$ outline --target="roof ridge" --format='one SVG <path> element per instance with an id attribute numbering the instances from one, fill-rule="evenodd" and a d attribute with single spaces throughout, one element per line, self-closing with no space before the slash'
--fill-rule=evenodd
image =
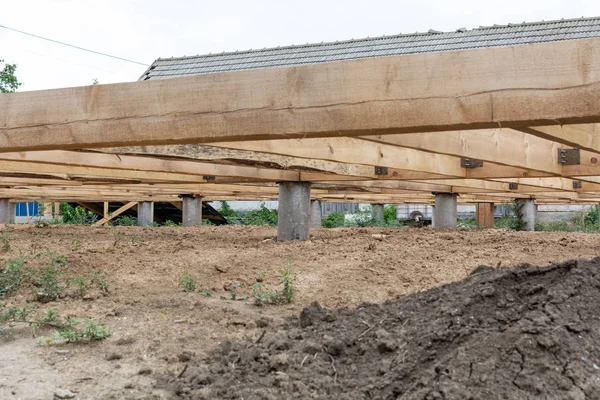
<path id="1" fill-rule="evenodd" d="M 596 20 L 600 20 L 600 16 L 595 17 L 585 17 L 545 21 L 541 21 L 517 23 L 510 23 L 503 25 L 481 26 L 477 28 L 468 29 L 462 28 L 452 31 L 435 31 L 431 29 L 427 32 L 401 33 L 396 34 L 371 37 L 355 38 L 343 40 L 315 43 L 309 43 L 297 45 L 289 45 L 263 48 L 261 49 L 252 49 L 240 50 L 217 53 L 199 54 L 191 56 L 185 56 L 165 58 L 159 58 L 154 61 L 158 61 L 175 60 L 182 60 L 200 58 L 219 57 L 238 54 L 246 54 L 263 51 L 265 52 L 277 50 L 296 49 L 309 47 L 326 46 L 334 44 L 356 43 L 363 41 L 372 41 L 380 39 L 384 39 L 397 38 L 411 36 L 438 36 L 448 34 L 464 34 L 475 31 L 486 30 L 512 28 L 522 26 L 549 25 L 553 24 Z"/>

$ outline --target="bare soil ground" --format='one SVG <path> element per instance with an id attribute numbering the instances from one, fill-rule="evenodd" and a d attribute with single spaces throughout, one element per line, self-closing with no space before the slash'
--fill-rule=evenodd
<path id="1" fill-rule="evenodd" d="M 177 391 L 187 387 L 180 396 L 201 396 L 205 388 L 186 382 L 186 377 L 197 376 L 199 366 L 215 346 L 231 341 L 238 346 L 246 340 L 256 341 L 266 330 L 264 345 L 273 342 L 268 337 L 278 331 L 289 332 L 291 328 L 289 316 L 298 314 L 315 300 L 325 308 L 356 307 L 366 302 L 379 303 L 465 279 L 478 265 L 501 267 L 527 263 L 542 266 L 575 258 L 592 258 L 600 255 L 600 235 L 572 233 L 482 231 L 436 232 L 426 229 L 353 229 L 313 230 L 310 241 L 278 243 L 274 239 L 276 229 L 265 227 L 136 228 L 114 228 L 59 226 L 44 227 L 19 226 L 7 233 L 12 249 L 0 255 L 3 259 L 48 248 L 69 256 L 68 274 L 74 276 L 98 270 L 106 271 L 111 290 L 106 295 L 92 290 L 82 299 L 66 297 L 47 304 L 37 303 L 32 287 L 26 287 L 2 300 L 8 305 L 24 305 L 42 311 L 52 307 L 65 316 L 94 319 L 113 328 L 115 334 L 107 340 L 86 345 L 52 345 L 40 347 L 29 329 L 16 325 L 10 338 L 0 338 L 0 399 L 50 399 L 56 388 L 65 388 L 77 393 L 81 399 L 159 399 L 177 397 Z M 258 279 L 277 280 L 278 270 L 289 266 L 297 276 L 295 301 L 289 305 L 257 307 L 250 301 L 232 300 L 229 289 L 233 283 L 242 283 L 237 298 L 249 296 L 249 289 Z M 197 277 L 197 286 L 212 292 L 212 298 L 199 293 L 185 294 L 177 285 L 184 268 Z M 358 309 L 367 325 L 373 326 L 389 312 L 380 307 Z M 432 322 L 440 317 L 433 309 L 418 309 L 425 317 L 431 311 Z M 122 241 L 114 245 L 117 230 L 124 233 Z M 74 237 L 81 243 L 81 249 L 71 249 Z M 319 368 L 332 365 L 323 355 Z M 179 380 L 173 379 L 183 371 L 187 364 L 189 368 Z M 324 321 L 334 331 L 336 321 Z M 480 329 L 497 329 L 496 325 L 486 325 Z M 369 333 L 385 335 L 374 328 Z"/>

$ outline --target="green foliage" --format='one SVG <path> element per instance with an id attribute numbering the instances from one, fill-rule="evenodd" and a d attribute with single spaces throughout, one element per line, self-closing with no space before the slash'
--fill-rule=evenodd
<path id="1" fill-rule="evenodd" d="M 340 227 L 344 226 L 345 221 L 345 217 L 343 213 L 335 212 L 328 214 L 328 216 L 322 222 L 322 226 L 326 228 L 333 228 Z"/>
<path id="2" fill-rule="evenodd" d="M 472 217 L 474 218 L 467 218 L 458 220 L 457 225 L 457 227 L 461 228 L 472 229 L 479 229 L 477 226 L 476 222 L 476 218 Z"/>
<path id="3" fill-rule="evenodd" d="M 185 269 L 181 276 L 179 278 L 179 287 L 181 287 L 182 288 L 184 292 L 189 293 L 195 291 L 196 287 L 196 281 L 195 277 L 191 275 L 187 269 Z"/>
<path id="4" fill-rule="evenodd" d="M 176 223 L 171 220 L 166 220 L 162 226 L 167 227 L 171 227 L 182 226 L 182 224 L 180 223 Z"/>
<path id="5" fill-rule="evenodd" d="M 515 200 L 512 202 L 504 202 L 503 206 L 509 208 L 509 216 L 505 217 L 495 220 L 494 225 L 497 228 L 501 228 L 513 230 L 518 231 L 522 231 L 526 229 L 527 224 L 524 219 L 523 210 L 524 204 Z"/>
<path id="6" fill-rule="evenodd" d="M 242 220 L 245 225 L 265 225 L 276 226 L 278 221 L 278 211 L 275 209 L 271 209 L 267 208 L 264 202 L 261 202 L 259 210 L 253 210 L 249 211 L 242 216 Z"/>
<path id="7" fill-rule="evenodd" d="M 80 206 L 73 207 L 68 203 L 60 203 L 60 213 L 62 217 L 61 221 L 55 221 L 55 223 L 71 224 L 90 225 L 96 222 L 98 218 L 98 216 L 92 212 Z"/>
<path id="8" fill-rule="evenodd" d="M 93 319 L 88 320 L 84 326 L 80 328 L 81 320 L 71 319 L 62 320 L 60 316 L 54 309 L 50 309 L 45 313 L 41 315 L 36 315 L 30 310 L 25 307 L 12 306 L 8 307 L 0 303 L 0 333 L 2 333 L 7 323 L 24 323 L 34 328 L 34 331 L 44 327 L 51 327 L 56 329 L 52 338 L 39 337 L 38 341 L 41 345 L 55 343 L 88 343 L 94 341 L 106 339 L 112 335 L 111 329 L 97 323 Z"/>
<path id="9" fill-rule="evenodd" d="M 228 203 L 227 201 L 221 201 L 221 207 L 219 211 L 220 214 L 225 218 L 226 218 L 228 222 L 238 221 L 241 218 L 239 213 L 231 208 Z"/>
<path id="10" fill-rule="evenodd" d="M 592 230 L 596 230 L 597 232 L 599 225 L 599 213 L 598 206 L 595 206 L 590 209 L 590 211 L 585 214 L 584 221 L 585 226 L 589 229 Z"/>
<path id="11" fill-rule="evenodd" d="M 384 206 L 384 223 L 387 225 L 392 225 L 396 223 L 396 214 L 397 208 L 395 204 L 388 204 Z"/>
<path id="12" fill-rule="evenodd" d="M 55 331 L 52 338 L 46 338 L 42 337 L 38 338 L 39 345 L 48 345 L 54 343 L 88 343 L 94 341 L 104 340 L 112 335 L 112 329 L 99 324 L 92 319 L 87 321 L 83 328 L 77 328 L 83 321 L 75 319 L 68 319 L 62 323 L 58 330 Z"/>
<path id="13" fill-rule="evenodd" d="M 15 92 L 22 84 L 18 80 L 15 74 L 17 68 L 17 64 L 9 64 L 4 62 L 4 60 L 0 60 L 0 68 L 3 64 L 4 66 L 0 71 L 0 93 L 8 93 Z"/>
<path id="14" fill-rule="evenodd" d="M 281 275 L 280 285 L 283 286 L 281 290 L 267 290 L 263 282 L 255 283 L 252 289 L 252 296 L 256 305 L 261 306 L 269 304 L 275 304 L 273 305 L 290 303 L 293 299 L 294 291 L 294 281 L 296 280 L 296 276 L 291 271 L 289 267 L 280 271 Z"/>
<path id="15" fill-rule="evenodd" d="M 132 216 L 122 215 L 112 221 L 112 225 L 115 226 L 137 226 L 137 218 Z"/>
<path id="16" fill-rule="evenodd" d="M 32 270 L 25 267 L 26 261 L 27 263 L 25 256 L 21 255 L 17 257 L 8 259 L 0 265 L 0 298 L 6 296 L 6 295 L 19 289 L 24 281 L 32 274 Z"/>
<path id="17" fill-rule="evenodd" d="M 202 219 L 202 225 L 205 226 L 215 226 L 215 225 L 211 220 L 207 219 Z"/>

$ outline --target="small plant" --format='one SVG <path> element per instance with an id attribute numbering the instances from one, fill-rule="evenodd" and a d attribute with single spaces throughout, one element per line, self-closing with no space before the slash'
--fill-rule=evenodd
<path id="1" fill-rule="evenodd" d="M 91 283 L 97 285 L 99 289 L 103 291 L 104 292 L 108 292 L 109 287 L 109 283 L 106 279 L 106 272 L 100 271 L 95 271 L 92 276 L 91 279 Z"/>
<path id="2" fill-rule="evenodd" d="M 3 333 L 5 323 L 23 323 L 28 325 L 33 328 L 34 334 L 39 328 L 50 327 L 56 329 L 52 338 L 39 337 L 38 342 L 42 345 L 48 345 L 54 342 L 67 343 L 87 343 L 92 341 L 104 339 L 112 335 L 112 330 L 95 322 L 94 320 L 89 320 L 82 329 L 78 329 L 81 320 L 69 319 L 63 321 L 54 309 L 50 309 L 45 313 L 41 315 L 36 315 L 25 306 L 21 307 L 14 306 L 8 307 L 0 303 L 0 333 Z"/>
<path id="3" fill-rule="evenodd" d="M 41 269 L 34 283 L 38 287 L 37 294 L 37 300 L 43 303 L 49 302 L 57 299 L 62 293 L 64 289 L 59 280 L 59 277 L 62 272 L 56 265 L 50 265 Z"/>
<path id="4" fill-rule="evenodd" d="M 207 297 L 212 297 L 212 295 L 209 291 L 205 289 L 200 289 L 202 290 L 197 291 Z"/>
<path id="5" fill-rule="evenodd" d="M 26 260 L 25 256 L 21 255 L 20 256 L 6 260 L 0 266 L 0 298 L 1 298 L 12 292 L 18 290 L 21 286 L 24 280 L 32 274 L 32 269 L 25 268 Z"/>
<path id="6" fill-rule="evenodd" d="M 136 241 L 137 234 L 133 233 L 131 233 L 130 235 L 129 233 L 129 238 L 131 242 L 132 245 L 136 244 L 135 243 L 135 239 Z"/>
<path id="7" fill-rule="evenodd" d="M 235 283 L 232 283 L 229 290 L 232 300 L 239 300 L 243 301 L 248 299 L 248 296 L 241 298 L 237 299 L 238 294 L 238 290 L 239 288 L 243 288 L 245 286 L 242 284 L 237 282 L 233 282 Z"/>
<path id="8" fill-rule="evenodd" d="M 71 249 L 72 251 L 76 251 L 82 248 L 81 241 L 77 238 L 72 238 L 71 243 Z"/>
<path id="9" fill-rule="evenodd" d="M 119 244 L 124 241 L 125 235 L 122 231 L 118 230 L 114 229 L 116 230 L 112 230 L 111 233 L 113 236 L 113 247 L 118 247 Z"/>
<path id="10" fill-rule="evenodd" d="M 86 276 L 78 276 L 71 278 L 68 282 L 70 283 L 68 284 L 73 284 L 77 287 L 75 292 L 77 296 L 82 297 L 86 294 L 85 293 L 90 289 L 91 283 L 90 279 Z"/>
<path id="11" fill-rule="evenodd" d="M 47 339 L 43 337 L 38 338 L 39 345 L 48 345 L 54 343 L 88 343 L 93 341 L 104 340 L 112 335 L 112 329 L 99 324 L 92 319 L 88 320 L 84 327 L 78 330 L 78 326 L 84 321 L 73 319 L 67 319 L 54 333 L 53 338 Z"/>
<path id="12" fill-rule="evenodd" d="M 189 293 L 195 291 L 196 287 L 196 282 L 195 278 L 191 275 L 187 269 L 185 269 L 183 273 L 179 278 L 179 287 L 181 287 L 182 288 L 184 292 Z"/>
<path id="13" fill-rule="evenodd" d="M 0 249 L 5 252 L 9 251 L 11 248 L 11 247 L 8 235 L 1 235 L 0 238 Z"/>
<path id="14" fill-rule="evenodd" d="M 293 300 L 294 290 L 294 282 L 296 278 L 289 267 L 280 271 L 281 275 L 280 285 L 282 285 L 282 290 L 274 291 L 265 290 L 264 283 L 259 282 L 254 285 L 252 289 L 252 295 L 256 305 L 261 306 L 268 304 L 284 304 L 289 303 Z"/>

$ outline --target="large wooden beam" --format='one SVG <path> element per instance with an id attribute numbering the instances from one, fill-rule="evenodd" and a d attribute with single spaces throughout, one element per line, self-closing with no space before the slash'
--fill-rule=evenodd
<path id="1" fill-rule="evenodd" d="M 200 75 L 173 79 L 7 94 L 0 97 L 0 151 L 13 151 L 138 145 L 190 143 L 287 138 L 363 135 L 499 127 L 517 127 L 600 121 L 600 98 L 596 95 L 600 89 L 600 38 L 586 39 L 451 52 L 427 53 L 353 60 L 304 66 Z"/>

